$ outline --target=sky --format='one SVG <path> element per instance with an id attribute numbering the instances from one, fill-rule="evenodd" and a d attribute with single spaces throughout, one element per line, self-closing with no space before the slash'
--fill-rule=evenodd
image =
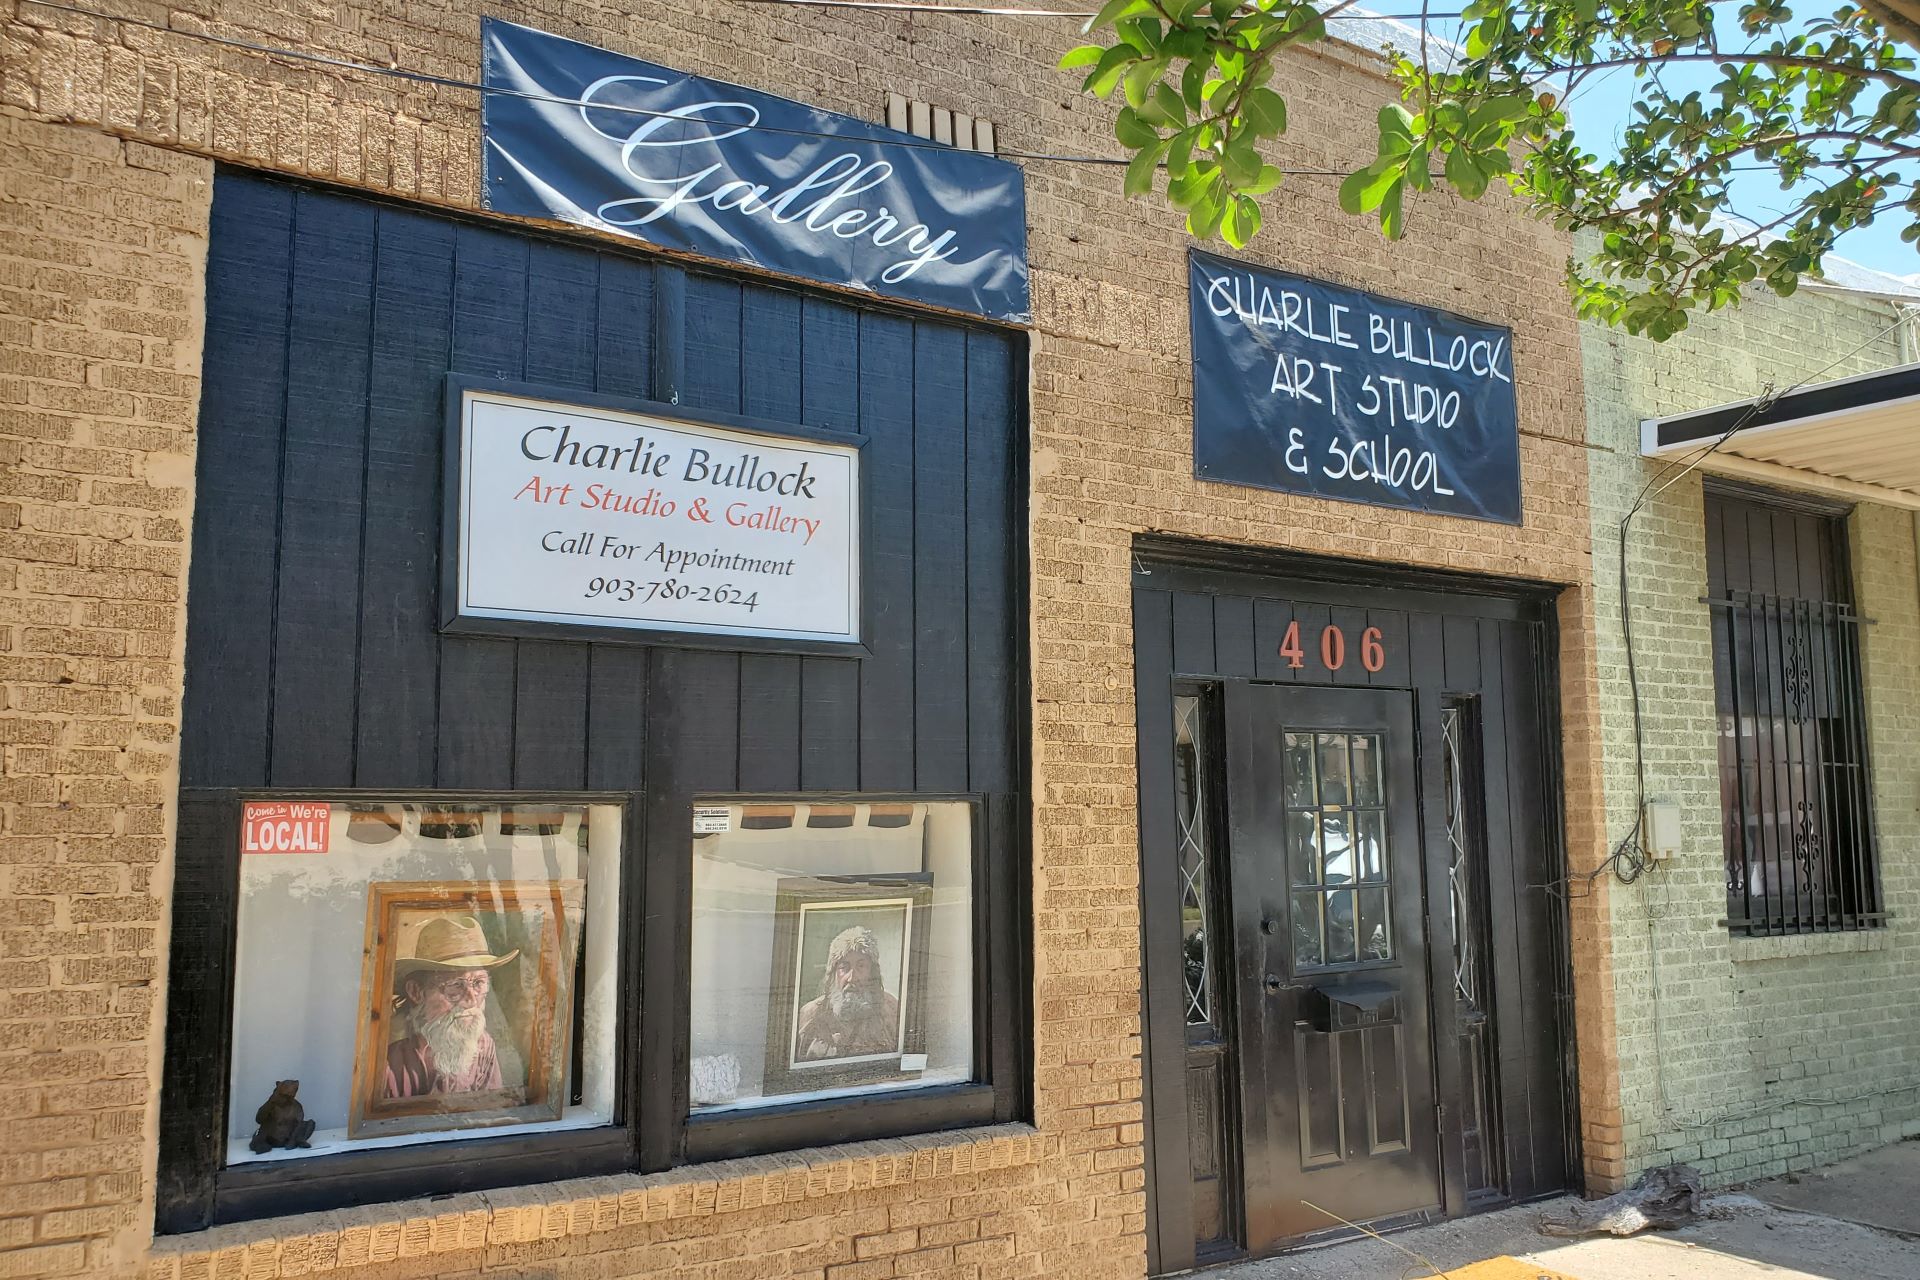
<path id="1" fill-rule="evenodd" d="M 1631 71 L 1623 68 L 1596 78 L 1576 92 L 1567 110 L 1573 129 L 1588 150 L 1601 156 L 1629 118 L 1634 82 Z M 1920 274 L 1920 248 L 1901 242 L 1899 234 L 1907 220 L 1897 206 L 1868 227 L 1849 232 L 1839 240 L 1835 252 L 1859 264 L 1897 276 Z M 1763 172 L 1749 172 L 1735 176 L 1735 212 L 1751 220 L 1765 223 L 1786 209 L 1789 193 L 1782 191 L 1775 177 Z M 1680 93 L 1697 88 L 1704 93 L 1719 79 L 1717 70 L 1709 65 L 1673 69 L 1664 79 L 1671 90 Z"/>
<path id="2" fill-rule="evenodd" d="M 1628 120 L 1636 81 L 1630 68 L 1617 68 L 1595 75 L 1578 88 L 1565 107 L 1576 135 L 1587 150 L 1603 157 Z M 1851 232 L 1841 238 L 1834 252 L 1858 264 L 1897 276 L 1920 276 L 1920 247 L 1900 241 L 1900 232 L 1907 220 L 1897 207 L 1885 213 L 1874 225 Z M 1763 172 L 1750 172 L 1735 177 L 1735 214 L 1764 223 L 1786 208 L 1788 193 L 1782 192 L 1776 179 Z M 1696 88 L 1705 93 L 1720 77 L 1712 64 L 1670 67 L 1664 78 L 1670 90 L 1680 94 Z M 1458 20 L 1433 20 L 1430 31 L 1450 41 L 1460 37 Z M 1378 12 L 1402 12 L 1392 0 L 1379 0 Z"/>

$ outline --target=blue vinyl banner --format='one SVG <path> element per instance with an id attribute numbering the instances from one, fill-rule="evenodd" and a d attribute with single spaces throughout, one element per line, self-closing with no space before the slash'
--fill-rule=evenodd
<path id="1" fill-rule="evenodd" d="M 1018 322 L 1030 317 L 1023 175 L 1016 165 L 985 154 L 963 151 L 764 93 L 687 74 L 503 21 L 483 21 L 483 203 L 498 213 L 563 221 L 625 235 L 660 246 L 935 306 Z"/>
<path id="2" fill-rule="evenodd" d="M 1518 524 L 1521 520 L 1520 472 L 1510 330 L 1294 275 L 1228 261 L 1195 251 L 1190 256 L 1195 474 L 1200 478 L 1334 499 Z"/>

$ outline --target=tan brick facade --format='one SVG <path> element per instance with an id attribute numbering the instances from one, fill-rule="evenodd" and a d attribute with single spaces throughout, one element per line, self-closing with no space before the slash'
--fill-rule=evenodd
<path id="1" fill-rule="evenodd" d="M 1145 1270 L 1130 559 L 1133 536 L 1147 531 L 1560 582 L 1570 859 L 1583 868 L 1600 857 L 1585 435 L 1577 330 L 1558 287 L 1568 243 L 1507 200 L 1425 202 L 1400 245 L 1334 210 L 1332 179 L 1299 176 L 1276 195 L 1253 259 L 1514 327 L 1526 511 L 1519 530 L 1195 482 L 1190 459 L 1184 236 L 1162 205 L 1122 201 L 1114 169 L 1027 161 L 1034 310 L 1031 416 L 1034 1117 L 1028 1126 L 217 1228 L 149 1246 L 174 754 L 204 244 L 212 158 L 459 208 L 475 207 L 478 143 L 474 94 L 266 58 L 168 33 L 11 2 L 1 8 L 5 362 L 0 639 L 5 701 L 6 999 L 0 1027 L 0 1276 L 138 1273 L 177 1276 L 516 1274 L 875 1277 L 1138 1276 Z M 292 14 L 266 4 L 141 5 L 152 23 L 473 79 L 483 12 L 872 119 L 890 90 L 992 118 L 1004 150 L 1110 155 L 1109 106 L 1084 100 L 1054 64 L 1071 26 L 1030 20 L 798 12 L 712 0 L 681 6 L 348 3 Z M 1276 159 L 1305 170 L 1352 165 L 1386 85 L 1367 56 L 1338 47 L 1289 61 L 1295 124 Z M 1585 1115 L 1596 1187 L 1621 1171 L 1603 894 L 1573 904 Z"/>

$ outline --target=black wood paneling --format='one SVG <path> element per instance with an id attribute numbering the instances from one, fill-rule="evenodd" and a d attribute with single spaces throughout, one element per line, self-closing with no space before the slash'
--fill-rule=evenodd
<path id="1" fill-rule="evenodd" d="M 664 264 L 642 255 L 223 170 L 216 179 L 188 635 L 182 786 L 187 788 L 616 790 L 638 793 L 630 943 L 644 984 L 629 983 L 627 1017 L 648 1006 L 629 1098 L 640 1164 L 662 1168 L 684 1152 L 686 900 L 692 796 L 738 789 L 982 793 L 986 874 L 975 888 L 993 908 L 981 945 L 996 996 L 987 1000 L 997 1113 L 1021 1093 L 1010 1031 L 1020 1019 L 1014 910 L 1022 841 L 1024 675 L 1023 341 L 1018 335 Z M 867 652 L 807 657 L 604 643 L 441 635 L 437 625 L 445 376 L 452 372 L 673 404 L 693 419 L 708 411 L 865 435 Z M 212 921 L 226 865 L 195 865 L 183 843 L 181 906 Z M 210 933 L 205 959 L 216 966 L 175 1005 L 221 1001 L 229 959 Z M 218 1114 L 219 1066 L 192 1078 L 198 1106 Z M 216 1154 L 208 1147 L 181 1177 L 198 1178 Z M 193 1117 L 171 1111 L 178 1150 Z M 218 1012 L 197 1021 L 221 1035 Z"/>
<path id="2" fill-rule="evenodd" d="M 657 684 L 674 675 L 647 649 L 437 634 L 435 622 L 443 377 L 449 370 L 657 399 L 656 375 L 684 350 L 682 406 L 861 432 L 868 436 L 871 658 L 723 656 L 734 754 L 723 778 L 690 778 L 697 787 L 1009 791 L 1015 783 L 1020 675 L 1014 577 L 1021 524 L 1014 485 L 1020 366 L 1016 337 L 726 279 L 657 268 L 638 258 L 223 171 L 216 201 L 190 619 L 185 786 L 544 788 L 641 785 L 642 742 L 650 731 L 670 754 L 681 736 L 715 732 L 718 708 L 680 700 L 686 723 L 661 719 Z M 684 318 L 684 333 L 662 343 L 658 315 Z"/>

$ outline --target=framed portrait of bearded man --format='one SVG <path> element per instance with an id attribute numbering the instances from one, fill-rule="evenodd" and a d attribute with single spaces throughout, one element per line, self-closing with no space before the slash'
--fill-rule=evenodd
<path id="1" fill-rule="evenodd" d="M 916 1079 L 926 1066 L 924 1015 L 932 876 L 924 872 L 852 877 L 788 877 L 777 882 L 765 1087 L 768 1094 L 785 1094 Z"/>
<path id="2" fill-rule="evenodd" d="M 348 1136 L 362 1138 L 558 1120 L 568 1099 L 574 983 L 584 909 L 584 882 L 558 881 L 394 882 L 369 884 L 359 1026 Z"/>

